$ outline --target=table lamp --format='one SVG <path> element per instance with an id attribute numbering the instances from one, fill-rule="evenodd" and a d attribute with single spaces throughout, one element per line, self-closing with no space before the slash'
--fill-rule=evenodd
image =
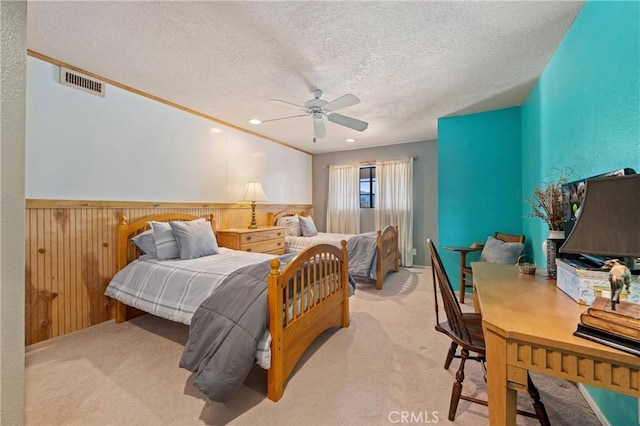
<path id="1" fill-rule="evenodd" d="M 561 253 L 582 254 L 587 254 L 619 258 L 625 258 L 626 265 L 631 271 L 638 270 L 637 259 L 640 255 L 640 174 L 613 176 L 586 180 L 586 192 L 581 214 L 560 250 Z"/>
<path id="2" fill-rule="evenodd" d="M 625 286 L 628 292 L 632 273 L 639 273 L 638 260 L 640 253 L 640 175 L 634 174 L 590 179 L 586 180 L 586 192 L 580 215 L 567 239 L 560 249 L 562 253 L 579 254 L 588 258 L 587 254 L 616 258 L 623 258 L 625 264 L 604 264 L 611 268 L 608 275 L 611 295 L 607 298 L 602 296 L 598 297 L 587 311 L 581 314 L 577 329 L 573 335 L 594 341 L 640 356 L 640 340 L 625 327 L 629 324 L 638 325 L 636 305 L 619 301 L 620 293 Z M 637 334 L 637 328 L 630 328 Z"/>
<path id="3" fill-rule="evenodd" d="M 245 186 L 244 192 L 241 198 L 240 202 L 250 202 L 252 209 L 251 220 L 251 224 L 247 227 L 250 229 L 257 229 L 255 210 L 256 202 L 268 201 L 263 189 L 261 183 L 257 182 L 247 182 Z"/>

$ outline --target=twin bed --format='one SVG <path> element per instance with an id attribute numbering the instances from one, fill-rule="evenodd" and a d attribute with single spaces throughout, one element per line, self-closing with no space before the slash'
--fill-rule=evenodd
<path id="1" fill-rule="evenodd" d="M 349 271 L 353 276 L 370 280 L 375 282 L 376 289 L 381 290 L 385 276 L 392 271 L 398 272 L 399 263 L 398 240 L 398 228 L 393 226 L 387 226 L 379 231 L 360 234 L 347 234 L 325 233 L 319 232 L 313 236 L 304 236 L 298 230 L 290 232 L 289 220 L 297 221 L 299 217 L 305 217 L 306 213 L 293 210 L 287 210 L 276 213 L 269 213 L 269 225 L 285 226 L 285 253 L 298 253 L 313 245 L 322 244 L 328 244 L 340 247 L 341 241 L 347 241 L 349 261 Z"/>
<path id="2" fill-rule="evenodd" d="M 129 224 L 124 216 L 120 218 L 117 262 L 119 270 L 104 293 L 116 300 L 116 322 L 123 322 L 142 311 L 190 325 L 189 338 L 179 364 L 197 374 L 194 382 L 210 399 L 224 401 L 234 395 L 256 360 L 264 368 L 268 368 L 267 397 L 277 402 L 283 394 L 286 381 L 306 349 L 321 333 L 331 327 L 349 327 L 349 299 L 350 289 L 346 243 L 313 245 L 296 254 L 275 255 L 243 252 L 216 247 L 217 253 L 191 258 L 162 260 L 150 254 L 141 255 L 131 239 L 148 231 L 149 223 L 196 223 L 200 217 L 183 213 L 165 213 L 145 217 Z M 215 236 L 215 224 L 212 215 L 208 218 L 212 232 Z M 185 246 L 178 237 L 180 255 Z M 378 277 L 384 277 L 384 268 L 378 271 Z"/>

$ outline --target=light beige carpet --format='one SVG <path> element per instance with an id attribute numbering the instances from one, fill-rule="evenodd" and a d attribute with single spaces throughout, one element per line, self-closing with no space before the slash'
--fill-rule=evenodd
<path id="1" fill-rule="evenodd" d="M 457 361 L 447 371 L 442 367 L 449 342 L 446 337 L 434 331 L 433 292 L 430 269 L 402 269 L 388 276 L 382 291 L 378 291 L 370 284 L 360 284 L 351 301 L 351 324 L 349 328 L 332 330 L 322 335 L 304 356 L 287 385 L 282 399 L 276 404 L 266 398 L 266 372 L 255 366 L 240 391 L 229 403 L 208 402 L 191 383 L 191 373 L 177 366 L 181 352 L 188 335 L 188 326 L 146 315 L 123 324 L 116 324 L 112 321 L 31 346 L 27 350 L 25 376 L 26 425 L 187 425 L 216 424 L 277 425 L 362 425 L 419 423 L 423 424 L 446 423 L 450 397 Z M 534 375 L 553 425 L 600 425 L 575 385 L 569 382 Z M 486 407 L 461 400 L 454 423 L 462 425 L 487 425 L 488 420 Z M 479 363 L 469 362 L 463 392 L 486 398 L 485 386 Z M 538 425 L 535 419 L 518 416 L 518 425 Z M 522 394 L 519 405 L 530 411 L 531 405 L 528 396 Z M 470 301 L 464 309 L 471 309 Z"/>

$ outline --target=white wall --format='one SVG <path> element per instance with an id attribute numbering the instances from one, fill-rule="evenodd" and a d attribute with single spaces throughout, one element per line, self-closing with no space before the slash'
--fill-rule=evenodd
<path id="1" fill-rule="evenodd" d="M 59 84 L 59 66 L 28 56 L 27 70 L 26 194 L 26 198 L 37 199 L 234 203 L 239 200 L 246 181 L 255 180 L 262 183 L 270 203 L 312 204 L 312 155 L 239 131 L 108 84 L 105 98 Z M 211 133 L 211 127 L 221 128 L 221 133 Z"/>
<path id="2" fill-rule="evenodd" d="M 26 38 L 26 28 L 27 6 L 26 2 L 13 2 L 1 1 L 0 5 L 1 51 L 1 67 L 0 125 L 2 130 L 0 134 L 0 326 L 0 424 L 7 426 L 20 425 L 24 424 L 24 323 L 25 319 L 24 258 L 25 253 L 24 238 L 24 178 Z"/>

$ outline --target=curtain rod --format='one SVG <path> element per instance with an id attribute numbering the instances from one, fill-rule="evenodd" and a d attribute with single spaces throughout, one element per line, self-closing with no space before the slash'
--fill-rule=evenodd
<path id="1" fill-rule="evenodd" d="M 379 161 L 394 161 L 392 160 L 364 160 L 366 161 L 361 161 L 357 163 L 363 165 L 368 165 L 375 164 Z M 419 157 L 417 156 L 414 156 L 410 157 L 412 160 L 417 161 Z M 332 166 L 331 165 L 331 164 L 326 165 L 326 167 Z"/>

